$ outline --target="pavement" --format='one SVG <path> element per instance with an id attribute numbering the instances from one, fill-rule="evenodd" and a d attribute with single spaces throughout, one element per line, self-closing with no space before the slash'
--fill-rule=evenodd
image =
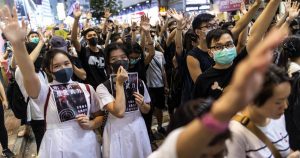
<path id="1" fill-rule="evenodd" d="M 17 134 L 20 129 L 20 120 L 14 117 L 14 115 L 11 110 L 5 110 L 4 114 L 5 118 L 5 124 L 8 134 L 8 145 L 11 150 L 16 154 L 16 158 L 20 158 L 24 156 L 23 155 L 27 140 L 27 138 L 23 137 L 17 137 Z M 2 158 L 2 148 L 0 144 L 0 149 L 1 155 L 0 153 L 0 158 Z"/>
<path id="2" fill-rule="evenodd" d="M 17 137 L 17 133 L 24 127 L 20 127 L 20 120 L 14 117 L 14 115 L 11 110 L 6 110 L 5 113 L 5 124 L 8 132 L 9 148 L 16 154 L 16 158 L 31 158 L 36 157 L 36 148 L 35 139 L 32 133 L 32 131 L 30 131 L 30 135 L 26 137 Z M 152 128 L 153 132 L 157 137 L 161 137 L 161 139 L 156 140 L 155 143 L 159 146 L 161 145 L 164 139 L 164 136 L 160 135 L 157 131 L 157 121 L 155 117 L 153 117 L 153 123 Z M 166 128 L 169 122 L 169 117 L 168 112 L 165 111 L 163 114 L 163 127 L 165 127 Z M 2 154 L 2 149 L 0 144 L 0 151 Z M 0 153 L 0 158 L 4 158 L 1 155 Z"/>

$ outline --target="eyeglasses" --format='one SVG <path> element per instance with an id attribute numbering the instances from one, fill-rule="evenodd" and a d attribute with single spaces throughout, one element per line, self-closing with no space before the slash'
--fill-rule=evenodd
<path id="1" fill-rule="evenodd" d="M 215 51 L 223 50 L 225 48 L 230 49 L 228 48 L 233 48 L 235 46 L 233 42 L 229 42 L 224 45 L 218 45 L 210 47 L 210 49 L 217 50 Z"/>
<path id="2" fill-rule="evenodd" d="M 218 28 L 218 25 L 216 23 L 212 24 L 208 23 L 208 24 L 201 27 L 199 28 L 201 29 L 205 29 L 203 28 L 208 29 L 214 29 Z"/>

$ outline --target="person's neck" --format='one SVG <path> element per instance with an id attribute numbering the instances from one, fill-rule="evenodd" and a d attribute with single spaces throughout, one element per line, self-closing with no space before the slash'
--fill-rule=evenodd
<path id="1" fill-rule="evenodd" d="M 93 46 L 89 45 L 89 48 L 94 52 L 98 52 L 99 50 L 97 46 Z"/>
<path id="2" fill-rule="evenodd" d="M 233 63 L 229 64 L 226 64 L 226 65 L 215 63 L 215 66 L 214 64 L 213 68 L 218 69 L 225 69 L 229 68 L 232 64 Z"/>
<path id="3" fill-rule="evenodd" d="M 249 105 L 242 113 L 246 116 L 248 116 L 253 123 L 259 126 L 263 127 L 267 125 L 269 122 L 271 120 L 261 114 L 260 112 L 259 114 L 257 107 L 256 109 L 255 105 Z"/>
<path id="4" fill-rule="evenodd" d="M 198 48 L 202 50 L 203 51 L 208 52 L 208 50 L 205 40 L 201 40 L 201 41 L 198 46 Z"/>

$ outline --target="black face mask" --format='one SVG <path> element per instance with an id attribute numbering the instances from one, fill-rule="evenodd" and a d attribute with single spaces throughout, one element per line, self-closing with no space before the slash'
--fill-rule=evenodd
<path id="1" fill-rule="evenodd" d="M 88 38 L 89 45 L 94 46 L 96 46 L 98 43 L 98 38 L 94 37 L 89 39 Z"/>
<path id="2" fill-rule="evenodd" d="M 128 70 L 129 65 L 129 61 L 127 60 L 119 60 L 117 61 L 113 62 L 115 63 L 111 63 L 112 69 L 113 67 L 113 72 L 116 73 L 117 73 L 118 70 L 120 66 L 124 66 L 122 67 L 126 70 Z"/>

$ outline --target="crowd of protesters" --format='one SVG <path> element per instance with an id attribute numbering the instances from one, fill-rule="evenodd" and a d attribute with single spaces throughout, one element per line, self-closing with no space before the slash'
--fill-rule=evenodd
<path id="1" fill-rule="evenodd" d="M 271 0 L 266 3 L 262 11 L 258 11 L 263 2 L 256 0 L 246 8 L 243 3 L 238 19 L 224 21 L 209 13 L 201 13 L 197 15 L 184 14 L 171 9 L 165 14 L 158 15 L 160 20 L 154 25 L 150 24 L 151 17 L 144 14 L 138 22 L 121 23 L 111 20 L 110 9 L 105 9 L 101 24 L 94 26 L 90 24 L 91 14 L 86 18 L 84 25 L 80 24 L 82 13 L 79 6 L 75 7 L 73 13 L 74 21 L 71 27 L 54 26 L 50 31 L 43 28 L 32 30 L 24 20 L 18 21 L 16 8 L 9 9 L 6 5 L 0 11 L 0 26 L 2 37 L 5 41 L 3 58 L 8 62 L 7 70 L 9 79 L 0 84 L 0 92 L 2 104 L 0 108 L 0 139 L 4 157 L 15 157 L 8 147 L 8 137 L 4 122 L 4 109 L 11 108 L 15 114 L 19 116 L 14 108 L 20 105 L 12 105 L 11 93 L 5 90 L 6 85 L 17 85 L 24 99 L 26 117 L 18 117 L 26 128 L 17 135 L 22 136 L 28 134 L 28 128 L 31 127 L 36 141 L 38 157 L 47 158 L 103 157 L 108 158 L 204 158 L 208 157 L 219 158 L 223 157 L 234 158 L 250 157 L 257 158 L 279 158 L 283 157 L 300 158 L 300 38 L 298 33 L 300 24 L 300 2 L 288 0 L 284 4 L 284 13 L 280 14 L 278 10 L 281 0 Z M 153 115 L 157 120 L 157 132 L 166 137 L 161 145 L 156 144 L 156 138 L 152 125 Z M 167 109 L 171 120 L 166 127 L 163 122 L 163 113 Z M 56 30 L 64 30 L 68 34 L 63 37 L 55 34 Z"/>

